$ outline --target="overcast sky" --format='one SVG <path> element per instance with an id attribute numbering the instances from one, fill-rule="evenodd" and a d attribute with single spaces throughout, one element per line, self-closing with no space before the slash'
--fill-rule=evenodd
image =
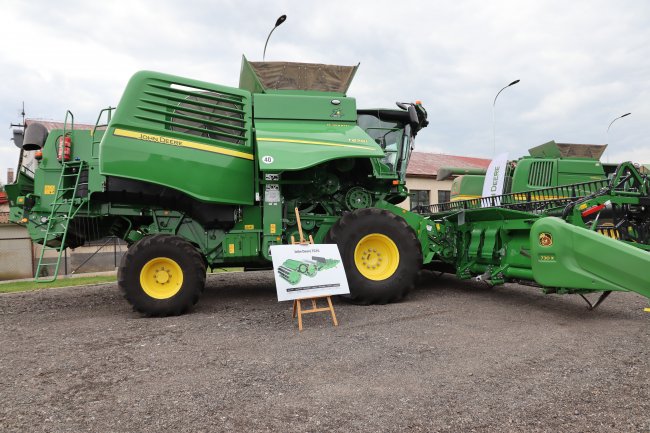
<path id="1" fill-rule="evenodd" d="M 0 0 L 3 21 L 0 27 L 0 126 L 0 181 L 5 182 L 6 168 L 15 166 L 19 150 L 12 144 L 9 124 L 20 121 L 20 107 L 24 100 L 28 117 L 61 121 L 67 108 L 74 113 L 76 122 L 94 123 L 100 109 L 117 103 L 128 78 L 139 69 L 154 70 L 237 87 L 242 53 L 252 60 L 261 60 L 264 42 L 278 15 L 288 14 L 287 21 L 273 33 L 267 51 L 267 60 L 323 63 L 349 65 L 362 64 L 347 95 L 356 97 L 358 107 L 394 107 L 394 102 L 422 100 L 429 113 L 430 125 L 417 137 L 416 150 L 490 158 L 493 154 L 493 100 L 499 89 L 518 78 L 521 82 L 502 92 L 496 103 L 496 153 L 508 151 L 511 158 L 523 156 L 529 148 L 554 139 L 559 142 L 611 144 L 606 159 L 650 162 L 650 3 L 646 0 L 612 1 L 550 0 L 528 1 L 503 0 L 483 1 L 270 1 L 168 0 L 140 1 Z M 609 122 L 629 111 L 633 114 L 617 121 L 606 133 Z"/>

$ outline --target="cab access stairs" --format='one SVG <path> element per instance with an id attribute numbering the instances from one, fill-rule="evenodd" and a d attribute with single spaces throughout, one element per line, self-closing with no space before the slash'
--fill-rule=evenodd
<path id="1" fill-rule="evenodd" d="M 51 204 L 51 212 L 45 224 L 46 228 L 35 276 L 35 282 L 50 282 L 57 279 L 62 256 L 67 246 L 67 240 L 70 222 L 88 201 L 86 197 L 76 197 L 80 182 L 80 176 L 87 164 L 83 161 L 63 161 L 61 174 L 57 187 L 54 200 Z M 55 250 L 55 258 L 45 252 Z"/>

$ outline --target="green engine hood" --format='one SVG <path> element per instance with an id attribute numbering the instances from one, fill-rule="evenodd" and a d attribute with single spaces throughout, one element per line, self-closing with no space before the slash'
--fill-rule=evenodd
<path id="1" fill-rule="evenodd" d="M 318 121 L 286 122 L 271 120 L 258 120 L 256 124 L 257 160 L 261 171 L 272 171 L 299 170 L 311 167 L 327 161 L 342 158 L 356 158 L 383 157 L 385 152 L 359 127 L 355 124 L 350 122 L 328 122 Z"/>

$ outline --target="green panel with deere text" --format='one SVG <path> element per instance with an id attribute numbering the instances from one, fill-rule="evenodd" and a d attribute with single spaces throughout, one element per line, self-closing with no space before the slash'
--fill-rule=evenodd
<path id="1" fill-rule="evenodd" d="M 179 190 L 201 201 L 238 204 L 252 204 L 254 197 L 253 175 L 254 163 L 251 135 L 252 126 L 250 93 L 244 90 L 153 72 L 144 71 L 135 74 L 129 82 L 100 146 L 101 174 L 109 176 L 116 176 L 158 184 Z"/>

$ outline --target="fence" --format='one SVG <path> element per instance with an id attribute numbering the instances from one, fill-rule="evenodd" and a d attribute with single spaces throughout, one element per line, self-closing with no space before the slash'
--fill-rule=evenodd
<path id="1" fill-rule="evenodd" d="M 436 204 L 417 210 L 421 213 L 430 214 L 471 209 L 497 207 L 529 212 L 541 212 L 549 208 L 564 206 L 580 198 L 597 192 L 609 185 L 609 180 L 594 181 L 515 193 L 484 197 L 474 199 Z"/>
<path id="2" fill-rule="evenodd" d="M 33 244 L 25 228 L 17 224 L 0 224 L 0 280 L 27 278 L 33 277 L 38 264 L 41 246 L 37 244 Z M 108 237 L 103 239 L 87 243 L 73 250 L 67 248 L 62 255 L 59 270 L 59 275 L 68 275 L 82 273 L 109 271 L 115 270 L 127 248 L 126 243 L 117 237 Z M 49 261 L 56 260 L 56 250 L 48 250 L 45 257 Z"/>
<path id="3" fill-rule="evenodd" d="M 110 271 L 115 270 L 119 264 L 123 254 L 126 252 L 127 246 L 125 242 L 116 237 L 107 237 L 96 241 L 88 242 L 82 246 L 73 250 L 69 249 L 64 250 L 59 268 L 60 275 L 69 275 L 83 273 Z M 34 270 L 38 262 L 38 257 L 40 257 L 40 245 L 35 245 L 35 253 Z M 56 258 L 56 250 L 46 251 L 45 257 L 51 260 Z"/>

